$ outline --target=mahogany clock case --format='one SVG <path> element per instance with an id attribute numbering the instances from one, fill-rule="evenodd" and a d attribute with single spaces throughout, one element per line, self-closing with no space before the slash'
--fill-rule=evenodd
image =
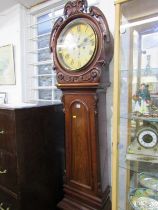
<path id="1" fill-rule="evenodd" d="M 63 94 L 62 100 L 64 105 L 65 117 L 65 139 L 66 167 L 64 181 L 64 198 L 59 202 L 58 207 L 63 210 L 110 210 L 111 208 L 108 172 L 108 158 L 107 133 L 106 110 L 106 91 L 110 84 L 109 79 L 109 70 L 108 66 L 113 54 L 113 40 L 109 30 L 107 22 L 105 17 L 101 10 L 93 6 L 92 6 L 87 13 L 87 0 L 77 0 L 75 1 L 69 1 L 64 8 L 64 18 L 60 17 L 55 23 L 51 34 L 50 47 L 53 54 L 54 65 L 57 75 L 57 87 L 61 89 Z M 96 45 L 96 50 L 94 56 L 83 66 L 73 71 L 64 67 L 58 58 L 57 53 L 58 38 L 64 29 L 70 23 L 75 20 L 79 20 L 83 19 L 92 27 L 96 34 L 98 42 Z"/>

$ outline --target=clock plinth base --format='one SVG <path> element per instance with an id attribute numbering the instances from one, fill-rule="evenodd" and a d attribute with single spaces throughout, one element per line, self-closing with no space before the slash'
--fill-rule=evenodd
<path id="1" fill-rule="evenodd" d="M 103 198 L 102 199 L 99 197 L 89 196 L 89 194 L 84 194 L 84 197 L 79 195 L 75 197 L 74 196 L 74 192 L 70 192 L 68 193 L 73 193 L 73 196 L 69 195 L 65 195 L 65 196 L 62 201 L 61 200 L 58 204 L 58 208 L 62 210 L 111 210 L 111 203 L 109 195 L 109 188 L 108 190 L 108 194 L 107 191 L 103 194 Z"/>
<path id="2" fill-rule="evenodd" d="M 86 205 L 80 202 L 81 203 L 78 203 L 70 199 L 65 198 L 58 204 L 58 208 L 62 210 L 111 210 L 111 202 L 109 198 L 106 203 L 104 205 L 97 208 L 92 206 Z"/>

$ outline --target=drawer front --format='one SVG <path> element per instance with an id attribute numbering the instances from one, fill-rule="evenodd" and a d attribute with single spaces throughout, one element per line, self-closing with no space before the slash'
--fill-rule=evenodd
<path id="1" fill-rule="evenodd" d="M 0 191 L 0 210 L 18 210 L 17 200 L 10 195 L 6 193 L 1 190 Z"/>
<path id="2" fill-rule="evenodd" d="M 5 150 L 9 152 L 14 152 L 15 150 L 15 125 L 14 116 L 14 112 L 10 110 L 0 110 L 0 149 Z"/>
<path id="3" fill-rule="evenodd" d="M 4 153 L 5 152 L 0 152 L 0 186 L 5 187 L 3 188 L 7 188 L 12 191 L 16 193 L 17 191 L 17 170 L 16 157 L 10 154 Z"/>

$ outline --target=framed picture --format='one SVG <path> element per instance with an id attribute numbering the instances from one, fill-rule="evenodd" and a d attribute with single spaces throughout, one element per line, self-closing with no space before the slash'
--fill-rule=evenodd
<path id="1" fill-rule="evenodd" d="M 13 45 L 8 45 L 0 47 L 0 85 L 11 85 L 15 84 L 15 77 L 14 60 L 13 49 Z"/>
<path id="2" fill-rule="evenodd" d="M 7 101 L 7 96 L 5 92 L 0 92 L 0 104 L 5 104 Z"/>

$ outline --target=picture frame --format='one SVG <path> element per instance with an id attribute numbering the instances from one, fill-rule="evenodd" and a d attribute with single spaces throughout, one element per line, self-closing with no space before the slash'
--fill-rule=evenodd
<path id="1" fill-rule="evenodd" d="M 7 102 L 7 96 L 6 92 L 0 92 L 0 104 L 3 105 L 1 104 L 6 104 Z"/>
<path id="2" fill-rule="evenodd" d="M 15 83 L 15 73 L 14 62 L 13 45 L 11 44 L 3 46 L 0 47 L 0 85 L 14 85 Z"/>

